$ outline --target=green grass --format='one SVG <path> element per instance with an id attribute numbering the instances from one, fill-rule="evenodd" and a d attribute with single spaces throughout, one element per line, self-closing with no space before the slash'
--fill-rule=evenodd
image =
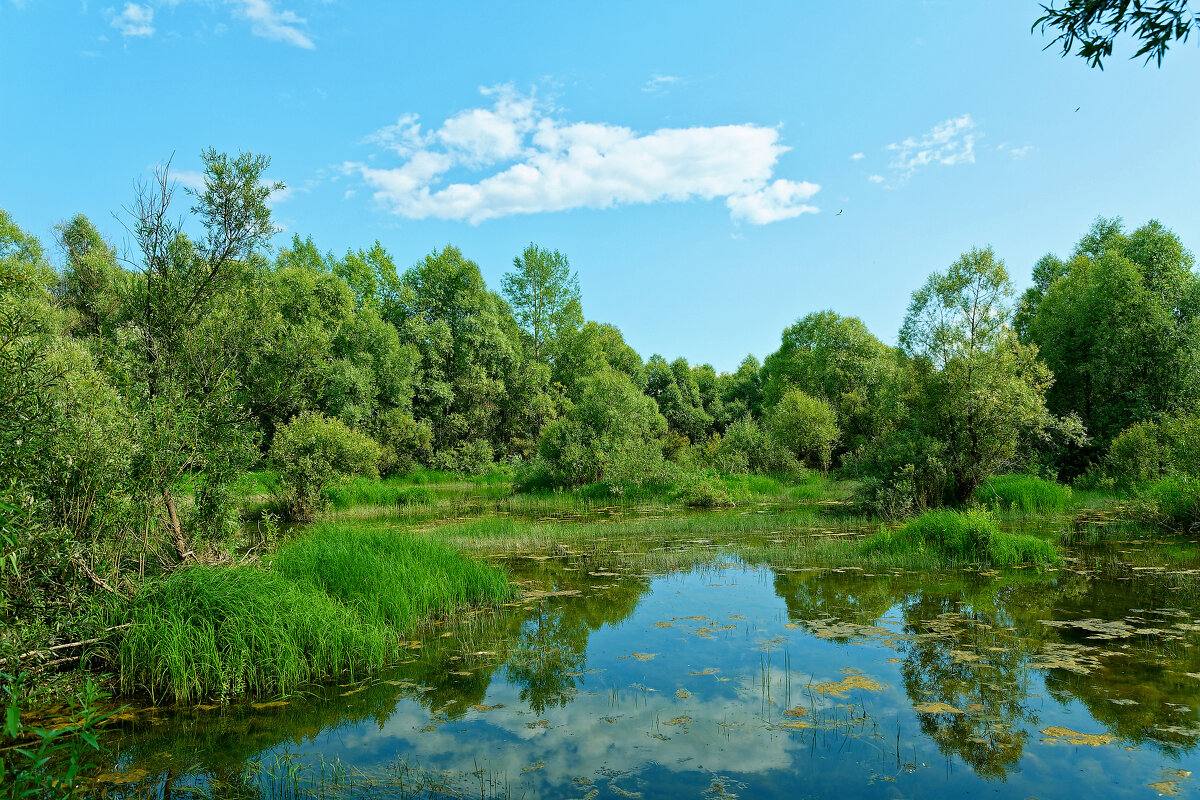
<path id="1" fill-rule="evenodd" d="M 1071 487 L 1030 475 L 1009 474 L 990 477 L 975 493 L 976 501 L 986 506 L 999 505 L 1002 510 L 1031 514 L 1045 514 L 1067 511 L 1076 505 Z"/>
<path id="2" fill-rule="evenodd" d="M 246 473 L 238 483 L 236 489 L 237 496 L 243 498 L 266 495 L 277 495 L 281 493 L 281 485 L 278 472 L 271 470 L 256 470 Z"/>
<path id="3" fill-rule="evenodd" d="M 332 508 L 341 511 L 363 506 L 379 506 L 394 507 L 432 504 L 436 498 L 434 491 L 423 485 L 413 485 L 402 479 L 387 479 L 382 481 L 368 478 L 355 478 L 325 489 L 325 494 Z"/>
<path id="4" fill-rule="evenodd" d="M 499 569 L 466 559 L 458 552 L 441 543 L 382 528 L 368 528 L 326 523 L 279 549 L 273 561 L 273 570 L 295 583 L 313 587 L 354 609 L 364 621 L 397 630 L 405 630 L 433 614 L 467 605 L 505 601 L 511 592 L 506 578 Z"/>
<path id="5" fill-rule="evenodd" d="M 450 612 L 467 604 L 488 604 L 505 600 L 513 593 L 502 571 L 470 560 L 442 543 L 392 530 L 325 523 L 280 547 L 270 568 L 253 565 L 187 567 L 144 585 L 127 608 L 116 611 L 117 621 L 133 623 L 123 634 L 116 654 L 120 685 L 124 693 L 145 692 L 157 701 L 168 697 L 184 703 L 204 697 L 277 694 L 337 673 L 377 668 L 394 656 L 405 633 L 431 616 Z"/>
<path id="6" fill-rule="evenodd" d="M 1053 544 L 1031 535 L 1007 533 L 999 530 L 988 512 L 977 510 L 960 511 L 944 510 L 926 512 L 897 530 L 882 529 L 864 543 L 864 551 L 868 553 L 908 553 L 931 554 L 949 563 L 975 563 L 990 566 L 1012 567 L 1026 565 L 1042 566 L 1058 563 L 1061 559 Z"/>

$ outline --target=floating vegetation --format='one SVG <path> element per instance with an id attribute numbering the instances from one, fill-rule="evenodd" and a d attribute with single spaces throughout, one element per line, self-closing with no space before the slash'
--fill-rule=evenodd
<path id="1" fill-rule="evenodd" d="M 1062 742 L 1074 745 L 1089 746 L 1098 746 L 1111 743 L 1118 740 L 1116 736 L 1108 733 L 1100 734 L 1084 734 L 1065 727 L 1051 726 L 1040 730 L 1044 737 L 1048 737 L 1043 741 L 1052 742 Z"/>

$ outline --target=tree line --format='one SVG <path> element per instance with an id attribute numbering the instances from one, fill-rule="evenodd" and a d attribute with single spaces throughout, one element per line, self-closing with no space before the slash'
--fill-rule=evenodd
<path id="1" fill-rule="evenodd" d="M 144 572 L 213 556 L 240 526 L 235 487 L 249 470 L 268 464 L 282 475 L 288 514 L 303 520 L 320 510 L 323 488 L 340 477 L 401 475 L 418 467 L 475 473 L 503 463 L 526 491 L 581 488 L 616 494 L 649 485 L 684 485 L 697 505 L 724 501 L 714 475 L 834 471 L 857 482 L 860 503 L 886 517 L 968 502 L 995 473 L 1014 470 L 1094 484 L 1147 479 L 1189 467 L 1185 429 L 1197 403 L 1200 294 L 1193 255 L 1157 221 L 1128 231 L 1118 219 L 1098 219 L 1065 259 L 1048 254 L 1033 267 L 1033 285 L 1018 298 L 1004 264 L 990 248 L 970 250 L 914 292 L 896 347 L 879 340 L 859 319 L 824 310 L 807 315 L 783 331 L 780 347 L 761 362 L 749 355 L 732 374 L 655 355 L 644 361 L 615 326 L 585 319 L 578 280 L 564 254 L 532 244 L 516 257 L 497 293 L 486 286 L 477 264 L 449 245 L 401 271 L 381 243 L 337 256 L 298 236 L 273 253 L 265 156 L 204 153 L 205 185 L 183 200 L 165 169 L 140 190 L 123 217 L 132 246 L 122 254 L 82 215 L 57 226 L 58 268 L 43 245 L 0 211 L 0 568 L 6 605 L 35 584 L 115 591 Z"/>

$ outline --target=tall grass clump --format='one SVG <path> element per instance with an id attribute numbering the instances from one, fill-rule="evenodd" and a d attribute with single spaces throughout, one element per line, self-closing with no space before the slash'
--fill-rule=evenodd
<path id="1" fill-rule="evenodd" d="M 1029 514 L 1040 514 L 1066 511 L 1075 505 L 1071 487 L 1031 475 L 1010 474 L 991 477 L 976 490 L 975 500 L 986 506 L 999 504 L 1002 509 Z"/>
<path id="2" fill-rule="evenodd" d="M 201 698 L 286 693 L 301 685 L 342 672 L 379 668 L 397 653 L 398 644 L 414 625 L 435 614 L 450 612 L 464 605 L 501 602 L 513 594 L 503 571 L 468 559 L 446 545 L 392 530 L 328 524 L 314 528 L 281 547 L 269 569 L 255 565 L 187 567 L 144 585 L 129 606 L 113 615 L 128 624 L 117 650 L 120 686 L 125 693 L 146 692 L 153 698 L 187 702 Z"/>
<path id="3" fill-rule="evenodd" d="M 124 693 L 145 692 L 156 700 L 169 697 L 183 703 L 205 697 L 288 692 L 303 683 L 342 671 L 382 665 L 392 652 L 387 633 L 329 595 L 260 568 L 249 566 L 197 566 L 181 569 L 160 580 L 148 582 L 133 600 L 126 620 L 133 624 L 123 635 L 118 652 L 119 682 Z"/>
<path id="4" fill-rule="evenodd" d="M 864 543 L 866 553 L 909 554 L 932 554 L 949 563 L 976 563 L 991 566 L 1047 565 L 1059 562 L 1060 557 L 1052 544 L 1036 537 L 999 531 L 989 513 L 979 510 L 956 511 L 941 510 L 926 512 L 897 530 L 882 529 Z"/>
<path id="5" fill-rule="evenodd" d="M 433 490 L 421 485 L 414 485 L 402 479 L 375 480 L 370 478 L 358 477 L 340 483 L 325 489 L 325 495 L 330 507 L 336 510 L 347 510 L 351 508 L 363 506 L 407 506 L 432 504 L 436 498 Z"/>
<path id="6" fill-rule="evenodd" d="M 404 630 L 428 616 L 467 605 L 503 602 L 511 596 L 510 586 L 502 570 L 469 559 L 445 544 L 384 528 L 376 529 L 326 523 L 281 547 L 273 560 L 273 570 L 297 585 L 313 587 L 355 610 L 365 622 L 394 630 Z"/>

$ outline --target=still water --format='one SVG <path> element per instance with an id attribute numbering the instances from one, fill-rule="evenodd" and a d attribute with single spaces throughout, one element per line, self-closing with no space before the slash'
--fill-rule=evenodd
<path id="1" fill-rule="evenodd" d="M 511 559 L 505 563 L 527 594 L 520 603 L 442 623 L 410 643 L 410 658 L 385 673 L 324 687 L 276 702 L 135 711 L 106 741 L 110 757 L 95 788 L 109 797 L 257 796 L 663 798 L 1136 797 L 1195 794 L 1200 729 L 1200 614 L 1168 583 L 1129 571 L 1066 568 L 1049 574 L 956 571 L 884 574 L 742 562 L 732 553 L 704 566 L 654 574 L 604 572 L 567 556 Z"/>

